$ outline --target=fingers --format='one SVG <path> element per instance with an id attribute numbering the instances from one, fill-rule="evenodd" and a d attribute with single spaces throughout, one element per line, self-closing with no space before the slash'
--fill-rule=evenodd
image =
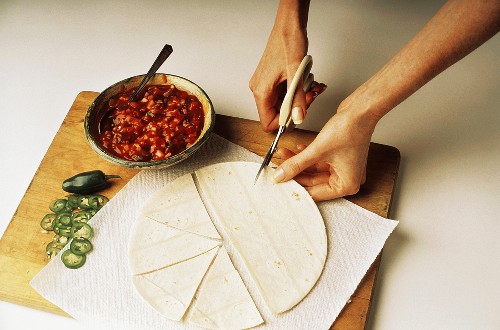
<path id="1" fill-rule="evenodd" d="M 314 81 L 311 86 L 310 90 L 306 92 L 306 104 L 308 109 L 309 107 L 316 98 L 318 96 L 326 90 L 327 86 L 323 83 L 319 83 L 315 81 Z"/>
<path id="2" fill-rule="evenodd" d="M 314 200 L 317 201 L 330 200 L 350 195 L 356 194 L 359 190 L 361 184 L 360 181 L 355 178 L 348 182 L 342 182 L 335 172 L 325 171 L 310 173 L 304 171 L 295 176 L 294 180 L 305 188 Z"/>
<path id="3" fill-rule="evenodd" d="M 286 181 L 292 178 L 306 189 L 315 201 L 329 200 L 358 193 L 359 189 L 366 181 L 366 164 L 353 171 L 356 167 L 350 166 L 348 171 L 342 170 L 329 163 L 323 161 L 319 161 L 307 167 L 308 162 L 300 161 L 300 155 L 307 147 L 303 145 L 297 145 L 298 153 L 285 148 L 278 149 L 279 155 L 286 160 L 275 172 L 275 179 L 277 182 Z"/>
<path id="4" fill-rule="evenodd" d="M 275 171 L 274 176 L 274 181 L 279 182 L 287 181 L 293 178 L 298 174 L 302 172 L 317 163 L 320 160 L 316 158 L 319 156 L 312 151 L 311 152 L 311 148 L 305 148 L 304 150 L 288 159 L 283 162 Z"/>
<path id="5" fill-rule="evenodd" d="M 260 122 L 263 130 L 267 132 L 273 131 L 279 127 L 278 120 L 279 122 L 279 110 L 280 96 L 286 87 L 283 83 L 277 84 L 272 84 L 267 86 L 261 83 L 258 85 L 253 79 L 250 84 L 250 88 L 253 94 L 258 112 Z"/>
<path id="6" fill-rule="evenodd" d="M 305 188 L 311 196 L 312 197 L 314 201 L 318 202 L 320 201 L 331 200 L 345 196 L 346 195 L 339 191 L 338 190 L 332 189 L 332 187 L 327 184 L 321 184 L 323 185 L 319 185 Z"/>
<path id="7" fill-rule="evenodd" d="M 310 173 L 323 172 L 328 172 L 329 170 L 329 164 L 325 162 L 318 162 L 309 167 L 304 170 L 304 172 Z M 286 148 L 281 147 L 277 150 L 276 154 L 278 155 L 285 160 L 290 158 L 298 154 Z M 299 152 L 305 149 L 307 145 L 297 145 L 297 149 Z"/>
<path id="8" fill-rule="evenodd" d="M 297 176 L 296 180 L 298 183 L 304 186 L 314 200 L 317 201 L 329 200 L 351 195 L 358 193 L 360 188 L 363 183 L 362 178 L 356 177 L 351 177 L 347 182 L 345 177 L 341 179 L 336 173 L 330 173 L 322 172 L 324 173 L 309 175 L 301 175 L 300 182 Z"/>
<path id="9" fill-rule="evenodd" d="M 302 123 L 307 113 L 307 110 L 312 103 L 315 99 L 315 98 L 326 90 L 327 86 L 323 83 L 313 82 L 312 86 L 309 91 L 303 93 L 303 87 L 297 88 L 296 96 L 293 103 L 291 116 L 294 124 L 298 125 Z"/>

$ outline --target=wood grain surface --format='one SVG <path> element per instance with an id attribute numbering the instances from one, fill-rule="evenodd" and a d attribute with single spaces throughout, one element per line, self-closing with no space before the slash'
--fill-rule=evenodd
<path id="1" fill-rule="evenodd" d="M 51 201 L 67 195 L 60 186 L 63 180 L 77 173 L 90 170 L 100 169 L 107 174 L 119 174 L 122 179 L 114 180 L 111 186 L 101 192 L 111 199 L 138 171 L 116 166 L 102 159 L 91 149 L 86 140 L 83 129 L 83 118 L 88 107 L 99 93 L 93 92 L 80 92 L 76 98 L 34 176 L 0 242 L 0 299 L 9 302 L 49 312 L 68 316 L 65 312 L 46 300 L 30 287 L 29 282 L 48 262 L 44 248 L 54 235 L 42 233 L 39 224 L 43 216 L 50 212 L 48 206 Z M 400 158 L 399 151 L 393 147 L 372 143 L 370 147 L 367 172 L 367 181 L 358 194 L 347 199 L 383 217 L 388 217 L 398 171 Z M 220 115 L 216 116 L 215 133 L 241 146 L 262 156 L 266 153 L 275 135 L 262 132 L 258 122 Z M 332 326 L 332 329 L 365 329 L 366 322 L 381 257 L 380 254 L 358 287 L 351 299 Z M 294 130 L 284 135 L 280 143 L 293 149 L 297 143 L 310 143 L 317 133 L 298 129 Z M 282 159 L 274 158 L 273 162 L 282 163 Z"/>

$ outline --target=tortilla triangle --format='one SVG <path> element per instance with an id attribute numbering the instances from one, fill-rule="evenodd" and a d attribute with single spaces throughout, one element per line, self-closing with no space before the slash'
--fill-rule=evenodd
<path id="1" fill-rule="evenodd" d="M 131 237 L 129 251 L 129 256 L 130 268 L 133 275 L 143 274 L 173 265 L 198 256 L 222 244 L 220 240 L 212 239 L 173 228 L 148 218 L 141 218 L 136 221 L 132 232 L 135 234 Z"/>
<path id="2" fill-rule="evenodd" d="M 205 328 L 219 329 L 223 328 L 228 329 L 241 329 L 254 327 L 264 322 L 246 287 L 238 272 L 234 267 L 225 248 L 221 247 L 218 254 L 195 296 L 195 299 L 188 315 L 188 321 Z"/>
<path id="3" fill-rule="evenodd" d="M 210 238 L 221 239 L 211 220 L 199 195 L 191 174 L 187 174 L 178 178 L 161 189 L 148 199 L 141 209 L 141 215 L 165 224 L 174 228 Z"/>
<path id="4" fill-rule="evenodd" d="M 210 267 L 219 248 L 218 247 L 193 258 L 147 274 L 134 276 L 133 279 L 134 284 L 147 302 L 157 311 L 169 319 L 177 321 L 181 320 L 192 301 L 196 291 L 205 275 Z"/>

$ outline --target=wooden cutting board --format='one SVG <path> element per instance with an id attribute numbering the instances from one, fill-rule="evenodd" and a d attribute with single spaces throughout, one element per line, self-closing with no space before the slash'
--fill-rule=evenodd
<path id="1" fill-rule="evenodd" d="M 0 299 L 8 302 L 67 316 L 65 312 L 46 300 L 30 287 L 29 282 L 48 262 L 44 248 L 54 235 L 42 233 L 39 223 L 43 216 L 50 212 L 48 206 L 51 201 L 67 195 L 60 187 L 63 180 L 77 173 L 100 168 L 105 174 L 119 174 L 122 179 L 113 180 L 112 185 L 100 193 L 111 198 L 136 174 L 138 170 L 125 169 L 109 163 L 98 156 L 87 143 L 83 129 L 83 118 L 88 107 L 99 93 L 93 92 L 80 92 L 76 98 L 34 176 L 0 242 Z M 368 158 L 367 181 L 358 194 L 347 199 L 360 206 L 384 217 L 388 217 L 398 171 L 400 158 L 399 151 L 393 147 L 372 143 Z M 264 156 L 275 135 L 262 132 L 259 122 L 220 115 L 216 117 L 215 133 L 251 151 Z M 361 329 L 365 327 L 377 273 L 380 263 L 380 254 L 362 281 L 351 299 L 333 325 L 332 329 Z M 313 132 L 296 129 L 286 134 L 279 142 L 293 149 L 297 143 L 309 143 L 317 134 Z M 282 163 L 280 159 L 274 157 L 273 162 Z"/>

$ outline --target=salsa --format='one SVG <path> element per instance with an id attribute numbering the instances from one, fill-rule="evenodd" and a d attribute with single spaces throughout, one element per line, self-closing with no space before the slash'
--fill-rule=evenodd
<path id="1" fill-rule="evenodd" d="M 204 114 L 202 105 L 197 97 L 179 89 L 171 83 L 170 85 L 153 85 L 146 87 L 133 103 L 128 101 L 135 89 L 130 89 L 120 93 L 111 98 L 104 113 L 107 113 L 100 123 L 101 129 L 99 139 L 103 148 L 120 158 L 132 161 L 155 161 L 164 159 L 184 151 L 196 141 L 200 135 L 204 124 Z"/>

